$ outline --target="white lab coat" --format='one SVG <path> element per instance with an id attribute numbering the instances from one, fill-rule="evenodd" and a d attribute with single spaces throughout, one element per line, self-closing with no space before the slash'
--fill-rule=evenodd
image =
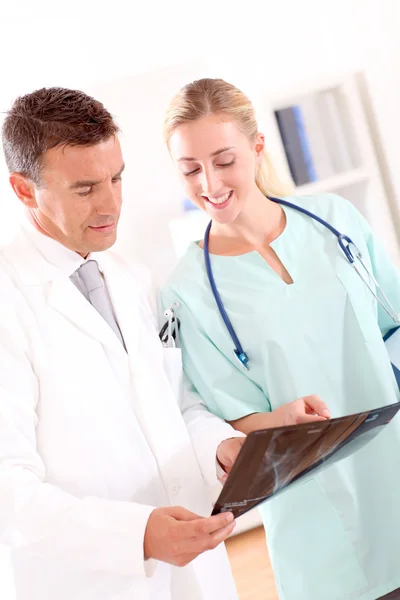
<path id="1" fill-rule="evenodd" d="M 128 355 L 109 326 L 67 278 L 42 256 L 29 234 L 22 232 L 0 255 L 0 541 L 10 545 L 18 600 L 226 600 L 237 599 L 224 547 L 205 553 L 185 568 L 174 568 L 164 563 L 143 560 L 143 537 L 149 515 L 155 506 L 180 505 L 207 517 L 211 510 L 209 490 L 215 485 L 215 454 L 218 443 L 236 434 L 227 424 L 207 412 L 195 396 L 186 397 L 183 418 L 163 369 L 163 353 L 138 273 L 109 252 L 93 255 L 103 271 L 116 315 L 128 350 Z"/>

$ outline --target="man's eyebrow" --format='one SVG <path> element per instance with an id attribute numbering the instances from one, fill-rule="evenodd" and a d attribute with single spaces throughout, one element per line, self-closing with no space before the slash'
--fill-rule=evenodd
<path id="1" fill-rule="evenodd" d="M 236 147 L 232 146 L 228 146 L 215 151 L 209 155 L 211 156 L 209 157 L 214 157 L 224 152 L 232 149 Z M 179 161 L 196 161 L 197 159 L 193 157 L 182 157 L 177 160 Z"/>
<path id="2" fill-rule="evenodd" d="M 75 182 L 70 186 L 70 189 L 77 189 L 81 187 L 92 187 L 100 183 L 101 183 L 102 180 L 79 180 Z M 125 168 L 125 164 L 123 164 L 119 171 L 114 175 L 113 175 L 112 179 L 117 179 L 115 178 L 121 177 L 120 176 Z"/>

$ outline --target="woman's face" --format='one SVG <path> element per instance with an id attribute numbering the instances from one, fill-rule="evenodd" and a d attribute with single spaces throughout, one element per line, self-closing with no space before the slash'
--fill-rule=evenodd
<path id="1" fill-rule="evenodd" d="M 195 121 L 185 123 L 176 128 L 170 139 L 169 148 L 174 163 L 178 170 L 187 197 L 197 206 L 208 213 L 213 220 L 223 224 L 233 223 L 241 213 L 248 198 L 255 193 L 259 193 L 255 181 L 256 168 L 262 159 L 264 148 L 264 137 L 259 133 L 253 142 L 240 130 L 236 122 L 226 115 L 207 115 Z"/>

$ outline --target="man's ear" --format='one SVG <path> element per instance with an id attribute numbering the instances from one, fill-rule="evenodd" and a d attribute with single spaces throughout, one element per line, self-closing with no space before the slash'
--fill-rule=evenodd
<path id="1" fill-rule="evenodd" d="M 10 183 L 16 195 L 26 208 L 33 209 L 37 208 L 37 205 L 35 191 L 35 187 L 32 181 L 19 173 L 13 172 L 9 178 Z"/>

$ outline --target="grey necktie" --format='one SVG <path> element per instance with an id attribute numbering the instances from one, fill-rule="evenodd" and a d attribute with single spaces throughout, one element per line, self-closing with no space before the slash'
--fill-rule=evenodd
<path id="1" fill-rule="evenodd" d="M 126 350 L 125 344 L 120 329 L 114 315 L 109 297 L 96 260 L 88 260 L 69 277 L 73 283 L 104 319 L 115 333 Z"/>

